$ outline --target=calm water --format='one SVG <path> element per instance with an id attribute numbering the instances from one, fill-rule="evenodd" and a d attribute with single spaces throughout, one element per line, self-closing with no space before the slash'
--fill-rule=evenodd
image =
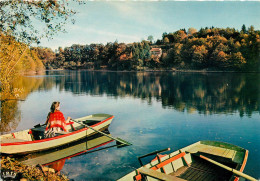
<path id="1" fill-rule="evenodd" d="M 260 74 L 248 73 L 185 73 L 159 72 L 155 73 L 111 72 L 67 71 L 49 71 L 46 75 L 20 78 L 17 85 L 24 89 L 24 94 L 20 96 L 26 101 L 14 102 L 6 102 L 1 104 L 1 134 L 12 131 L 29 128 L 39 123 L 44 123 L 51 103 L 56 100 L 61 101 L 61 109 L 65 116 L 70 116 L 74 118 L 96 113 L 106 113 L 113 114 L 115 118 L 109 128 L 111 135 L 122 138 L 132 143 L 134 145 L 122 148 L 112 147 L 114 142 L 108 143 L 96 149 L 105 148 L 98 151 L 91 152 L 66 160 L 61 172 L 68 175 L 70 179 L 79 180 L 115 180 L 139 167 L 137 157 L 152 151 L 169 147 L 173 150 L 176 150 L 200 140 L 214 140 L 228 142 L 240 146 L 249 150 L 249 158 L 244 172 L 258 179 L 260 178 L 260 136 L 259 132 L 260 126 Z"/>

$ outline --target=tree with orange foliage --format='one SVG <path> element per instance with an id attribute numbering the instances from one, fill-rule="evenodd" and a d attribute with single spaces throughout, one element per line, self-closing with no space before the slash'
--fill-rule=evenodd
<path id="1" fill-rule="evenodd" d="M 194 51 L 193 50 L 192 62 L 193 62 L 195 66 L 199 67 L 203 67 L 206 66 L 206 62 L 207 58 L 206 60 L 208 53 L 208 51 L 204 45 L 198 46 L 195 45 L 192 47 Z"/>
<path id="2" fill-rule="evenodd" d="M 35 60 L 37 61 L 34 54 L 33 58 L 31 57 L 30 52 L 29 46 L 33 43 L 38 43 L 42 37 L 52 37 L 56 32 L 63 31 L 62 28 L 67 21 L 75 12 L 67 8 L 67 2 L 63 1 L 57 1 L 51 0 L 47 1 L 43 0 L 36 1 L 14 0 L 9 1 L 0 1 L 0 25 L 1 57 L 1 69 L 0 73 L 1 91 L 1 100 L 8 99 L 3 93 L 8 94 L 8 91 L 11 95 L 12 93 L 11 85 L 15 78 L 14 75 L 20 71 L 26 70 L 30 70 L 29 66 L 33 71 L 36 67 Z M 36 26 L 35 20 L 39 23 L 45 25 L 45 27 Z M 21 63 L 25 63 L 22 66 Z"/>
<path id="3" fill-rule="evenodd" d="M 239 68 L 240 70 L 242 66 L 246 63 L 245 59 L 241 53 L 242 52 L 238 52 L 236 53 L 232 53 L 230 58 L 229 61 L 230 66 L 235 68 L 239 70 Z"/>
<path id="4" fill-rule="evenodd" d="M 191 28 L 188 29 L 188 35 L 190 35 L 190 36 L 197 32 L 197 30 L 196 29 L 191 27 Z"/>

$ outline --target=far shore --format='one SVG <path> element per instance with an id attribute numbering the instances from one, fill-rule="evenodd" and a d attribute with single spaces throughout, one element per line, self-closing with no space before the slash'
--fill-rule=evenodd
<path id="1" fill-rule="evenodd" d="M 67 70 L 84 71 L 88 71 L 105 72 L 178 72 L 195 73 L 260 73 L 260 71 L 240 71 L 216 70 L 210 70 L 204 69 L 200 70 L 186 69 L 153 69 L 135 70 L 118 70 L 100 69 L 68 69 L 60 68 L 58 69 L 46 69 L 46 71 L 60 71 Z"/>

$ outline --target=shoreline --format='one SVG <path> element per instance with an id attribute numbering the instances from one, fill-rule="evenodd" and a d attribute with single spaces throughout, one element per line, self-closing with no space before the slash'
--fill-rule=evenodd
<path id="1" fill-rule="evenodd" d="M 7 156 L 6 156 L 1 155 L 1 172 L 4 174 L 0 177 L 7 178 L 12 178 L 12 180 L 20 180 L 24 181 L 37 180 L 46 180 L 69 181 L 69 178 L 65 175 L 55 171 L 53 168 L 46 167 L 39 164 L 37 165 L 26 165 L 15 159 Z"/>
<path id="2" fill-rule="evenodd" d="M 76 71 L 86 71 L 103 72 L 176 72 L 193 73 L 260 73 L 260 71 L 237 71 L 219 70 L 202 70 L 184 69 L 176 69 L 172 70 L 162 69 L 156 69 L 138 70 L 118 70 L 100 69 L 63 69 L 59 68 L 61 69 L 53 69 L 49 70 L 47 69 L 44 71 L 61 71 L 65 70 Z"/>

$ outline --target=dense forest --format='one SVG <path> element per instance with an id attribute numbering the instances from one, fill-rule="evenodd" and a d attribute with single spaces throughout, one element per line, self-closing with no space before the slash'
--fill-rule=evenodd
<path id="1" fill-rule="evenodd" d="M 248 71 L 259 71 L 260 67 L 259 63 L 260 41 L 260 30 L 255 31 L 253 26 L 247 28 L 244 24 L 240 31 L 233 28 L 202 28 L 198 31 L 192 27 L 187 30 L 182 29 L 172 33 L 162 33 L 162 40 L 152 41 L 153 37 L 149 35 L 148 40 L 128 44 L 115 42 L 114 43 L 82 45 L 75 44 L 69 47 L 59 48 L 56 54 L 49 49 L 35 48 L 42 59 L 45 59 L 44 63 L 47 68 L 84 69 L 97 69 L 120 70 L 136 70 L 159 69 L 166 69 L 170 70 L 174 69 L 219 70 Z M 158 56 L 151 54 L 151 48 L 162 48 L 162 55 Z"/>

